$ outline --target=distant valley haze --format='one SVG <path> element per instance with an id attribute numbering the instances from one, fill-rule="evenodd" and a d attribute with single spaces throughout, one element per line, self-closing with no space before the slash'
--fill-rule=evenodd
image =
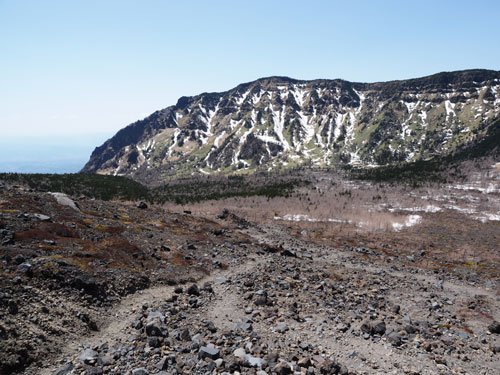
<path id="1" fill-rule="evenodd" d="M 102 134 L 95 134 L 56 136 L 6 136 L 0 138 L 0 172 L 35 173 L 74 173 L 79 171 L 87 161 L 90 154 L 96 146 L 100 144 L 110 137 L 113 133 L 104 133 Z"/>

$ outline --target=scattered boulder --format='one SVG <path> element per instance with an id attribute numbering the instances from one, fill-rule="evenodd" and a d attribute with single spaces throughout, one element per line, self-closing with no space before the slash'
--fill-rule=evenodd
<path id="1" fill-rule="evenodd" d="M 261 358 L 255 357 L 251 355 L 247 354 L 245 357 L 246 363 L 250 367 L 257 368 L 261 368 L 263 365 L 263 359 Z"/>
<path id="2" fill-rule="evenodd" d="M 280 333 L 283 333 L 289 330 L 289 329 L 288 325 L 284 322 L 280 322 L 276 327 L 276 331 Z"/>
<path id="3" fill-rule="evenodd" d="M 73 363 L 68 363 L 61 367 L 57 370 L 52 373 L 52 375 L 69 375 L 73 371 L 74 367 Z"/>
<path id="4" fill-rule="evenodd" d="M 153 348 L 157 348 L 161 346 L 161 341 L 159 337 L 155 336 L 149 336 L 148 339 L 148 345 Z"/>
<path id="5" fill-rule="evenodd" d="M 142 209 L 147 209 L 148 207 L 148 206 L 145 202 L 141 201 L 137 204 L 137 208 Z"/>
<path id="6" fill-rule="evenodd" d="M 80 211 L 80 208 L 77 203 L 67 196 L 66 194 L 58 192 L 54 192 L 56 193 L 50 193 L 56 200 L 57 203 L 61 205 L 70 207 L 76 211 Z"/>
<path id="7" fill-rule="evenodd" d="M 281 254 L 282 256 L 291 257 L 295 257 L 293 258 L 297 257 L 297 255 L 295 251 L 293 250 L 286 249 L 282 251 L 281 250 Z"/>
<path id="8" fill-rule="evenodd" d="M 12 262 L 17 265 L 19 265 L 25 262 L 26 260 L 25 256 L 21 254 L 18 254 L 12 258 Z"/>
<path id="9" fill-rule="evenodd" d="M 17 271 L 30 277 L 33 275 L 33 265 L 29 263 L 22 263 L 17 267 Z"/>
<path id="10" fill-rule="evenodd" d="M 225 220 L 229 214 L 229 213 L 228 209 L 224 208 L 220 214 L 218 215 L 217 216 L 218 219 Z"/>
<path id="11" fill-rule="evenodd" d="M 43 221 L 50 221 L 51 219 L 51 217 L 46 215 L 35 213 L 36 214 L 32 214 L 32 217 L 38 220 Z"/>
<path id="12" fill-rule="evenodd" d="M 321 364 L 319 369 L 321 374 L 329 375 L 332 374 L 340 374 L 341 367 L 340 364 L 333 360 L 329 359 L 327 359 Z"/>
<path id="13" fill-rule="evenodd" d="M 252 323 L 250 320 L 248 320 L 244 321 L 235 323 L 232 329 L 232 331 L 239 332 L 237 331 L 247 332 L 251 332 L 253 328 Z"/>
<path id="14" fill-rule="evenodd" d="M 240 358 L 244 359 L 245 358 L 247 354 L 245 350 L 246 349 L 241 348 L 237 348 L 233 353 L 234 356 Z"/>
<path id="15" fill-rule="evenodd" d="M 402 344 L 402 340 L 401 335 L 397 332 L 391 332 L 391 333 L 387 335 L 387 341 L 394 346 L 399 346 Z"/>
<path id="16" fill-rule="evenodd" d="M 198 286 L 196 284 L 192 284 L 187 290 L 187 293 L 190 295 L 199 296 L 200 294 L 200 292 Z"/>
<path id="17" fill-rule="evenodd" d="M 167 336 L 167 328 L 164 322 L 165 318 L 163 314 L 157 311 L 149 312 L 146 322 L 145 331 L 148 336 L 152 336 L 165 337 Z"/>
<path id="18" fill-rule="evenodd" d="M 182 329 L 180 333 L 180 339 L 184 341 L 189 341 L 191 340 L 191 336 L 189 332 L 189 330 L 186 326 L 186 328 Z"/>
<path id="19" fill-rule="evenodd" d="M 98 357 L 98 353 L 97 352 L 93 350 L 88 348 L 83 351 L 78 358 L 79 360 L 80 361 L 86 364 L 90 364 L 96 361 Z"/>
<path id="20" fill-rule="evenodd" d="M 214 347 L 201 346 L 199 350 L 198 355 L 200 359 L 211 358 L 209 359 L 216 360 L 220 355 L 220 350 Z"/>
<path id="21" fill-rule="evenodd" d="M 165 355 L 161 360 L 153 366 L 161 371 L 169 369 L 168 368 L 168 359 Z"/>
<path id="22" fill-rule="evenodd" d="M 5 229 L 0 229 L 0 241 L 2 245 L 6 245 L 13 244 L 15 239 L 15 233 L 12 231 Z"/>
<path id="23" fill-rule="evenodd" d="M 86 366 L 86 370 L 85 375 L 103 375 L 103 369 L 100 367 Z"/>
<path id="24" fill-rule="evenodd" d="M 290 365 L 286 362 L 280 362 L 273 367 L 272 371 L 278 375 L 288 375 L 292 373 L 292 369 Z"/>
<path id="25" fill-rule="evenodd" d="M 90 275 L 86 274 L 82 274 L 77 276 L 76 276 L 73 281 L 73 286 L 74 288 L 82 290 L 89 294 L 90 294 L 94 295 L 98 293 L 98 287 L 97 283 L 96 278 Z"/>
<path id="26" fill-rule="evenodd" d="M 500 353 L 500 343 L 491 343 L 489 346 L 490 350 L 495 354 L 496 354 Z"/>
<path id="27" fill-rule="evenodd" d="M 493 321 L 488 327 L 489 332 L 496 334 L 500 334 L 500 323 L 496 321 Z"/>
<path id="28" fill-rule="evenodd" d="M 133 370 L 132 371 L 132 375 L 149 375 L 149 373 L 146 369 L 142 368 L 138 368 Z"/>
<path id="29" fill-rule="evenodd" d="M 8 303 L 8 308 L 9 314 L 14 315 L 15 315 L 19 312 L 19 308 L 17 302 L 13 300 L 10 300 Z"/>
<path id="30" fill-rule="evenodd" d="M 211 332 L 212 333 L 218 332 L 217 331 L 217 329 L 214 323 L 210 321 L 206 323 L 207 330 Z"/>
<path id="31" fill-rule="evenodd" d="M 300 367 L 308 369 L 312 364 L 311 359 L 308 357 L 304 357 L 306 358 L 302 358 L 297 361 L 297 365 Z"/>
<path id="32" fill-rule="evenodd" d="M 386 330 L 386 326 L 384 322 L 379 320 L 375 320 L 377 321 L 368 321 L 364 322 L 361 326 L 361 331 L 367 334 L 372 335 L 382 335 L 384 334 Z"/>

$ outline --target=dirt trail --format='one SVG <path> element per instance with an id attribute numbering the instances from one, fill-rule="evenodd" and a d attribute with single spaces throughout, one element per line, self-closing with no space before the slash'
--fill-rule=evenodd
<path id="1" fill-rule="evenodd" d="M 234 288 L 230 285 L 224 284 L 217 284 L 213 286 L 215 293 L 215 300 L 210 305 L 204 316 L 207 320 L 211 321 L 222 330 L 230 330 L 236 321 L 240 321 L 245 315 L 244 311 L 238 304 L 240 297 L 234 292 Z"/>
<path id="2" fill-rule="evenodd" d="M 105 317 L 101 317 L 101 322 L 99 331 L 85 337 L 66 343 L 62 352 L 59 357 L 61 360 L 73 357 L 80 352 L 82 343 L 88 344 L 90 347 L 106 342 L 111 343 L 125 339 L 129 336 L 132 331 L 131 324 L 135 316 L 135 312 L 139 311 L 144 304 L 152 305 L 156 305 L 169 298 L 174 292 L 176 286 L 157 286 L 137 292 L 123 298 L 118 305 L 109 311 Z M 246 262 L 231 266 L 225 270 L 221 270 L 198 280 L 196 284 L 201 285 L 207 282 L 213 282 L 218 278 L 228 278 L 239 273 L 249 271 L 258 264 L 264 262 L 265 258 L 255 258 L 249 257 Z M 59 367 L 56 364 L 48 368 L 40 369 L 38 375 L 49 375 Z M 233 314 L 230 302 L 226 314 Z"/>
<path id="3" fill-rule="evenodd" d="M 401 329 L 400 322 L 405 314 L 416 320 L 436 322 L 429 309 L 433 293 L 439 296 L 439 301 L 443 303 L 443 315 L 448 308 L 456 314 L 467 300 L 484 294 L 495 315 L 500 309 L 495 292 L 480 285 L 473 285 L 457 280 L 446 280 L 442 289 L 436 286 L 439 280 L 438 276 L 426 271 L 402 270 L 385 263 L 373 264 L 345 249 L 332 248 L 290 236 L 286 229 L 278 225 L 250 226 L 242 232 L 255 242 L 311 254 L 312 260 L 304 258 L 287 258 L 279 254 L 249 254 L 244 258 L 235 259 L 228 269 L 218 271 L 199 280 L 197 284 L 212 282 L 215 293 L 201 309 L 193 310 L 190 319 L 211 320 L 221 331 L 230 330 L 236 322 L 252 315 L 244 313 L 249 304 L 242 298 L 243 280 L 259 279 L 265 267 L 276 267 L 276 275 L 278 279 L 290 274 L 283 271 L 291 264 L 305 262 L 305 271 L 312 273 L 334 266 L 349 281 L 338 297 L 331 296 L 332 304 L 317 303 L 322 294 L 314 292 L 319 281 L 304 281 L 308 294 L 300 288 L 284 292 L 279 290 L 278 283 L 268 288 L 280 302 L 281 309 L 274 314 L 255 319 L 254 329 L 267 339 L 267 344 L 287 352 L 289 344 L 303 342 L 335 355 L 345 365 L 362 373 L 384 374 L 416 371 L 423 374 L 436 374 L 434 356 L 420 350 L 420 345 L 410 341 L 401 348 L 390 345 L 386 336 L 376 339 L 368 338 L 358 331 L 362 322 L 357 316 L 367 317 L 368 304 L 367 299 L 373 288 L 384 288 L 388 291 L 382 295 L 389 305 L 401 305 L 402 315 L 394 314 L 387 309 L 380 312 L 390 327 Z M 82 342 L 94 347 L 106 341 L 110 346 L 117 341 L 125 341 L 137 333 L 130 325 L 143 305 L 158 306 L 174 293 L 175 286 L 161 286 L 148 289 L 126 297 L 104 317 L 100 331 L 66 344 L 60 359 L 74 358 L 81 350 Z M 295 301 L 300 303 L 304 309 L 302 315 L 305 320 L 299 321 L 287 317 L 287 307 Z M 477 335 L 484 331 L 485 324 L 475 317 L 468 317 L 467 324 L 474 330 L 471 339 L 478 341 Z M 290 329 L 278 334 L 276 326 L 280 322 L 286 322 Z M 50 375 L 57 366 L 53 364 L 53 368 L 36 372 L 42 375 Z M 486 361 L 483 368 L 488 371 L 496 365 Z M 344 334 L 342 328 L 347 323 L 349 332 Z M 355 303 L 364 304 L 363 311 Z M 418 356 L 419 360 L 415 362 L 410 359 Z M 312 310 L 311 303 L 317 304 Z M 480 366 L 472 369 L 479 371 Z M 423 339 L 417 335 L 415 339 Z"/>

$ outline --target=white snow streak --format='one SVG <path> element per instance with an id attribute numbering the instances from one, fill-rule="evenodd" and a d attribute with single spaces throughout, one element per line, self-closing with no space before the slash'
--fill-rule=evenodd
<path id="1" fill-rule="evenodd" d="M 233 130 L 237 127 L 240 122 L 241 121 L 235 121 L 237 120 L 230 119 L 230 126 L 231 130 Z"/>
<path id="2" fill-rule="evenodd" d="M 306 144 L 314 137 L 315 129 L 314 125 L 309 124 L 308 117 L 301 111 L 296 112 L 299 116 L 299 121 L 305 133 L 305 138 L 303 144 Z"/>
<path id="3" fill-rule="evenodd" d="M 394 223 L 392 224 L 393 228 L 395 231 L 399 231 L 404 228 L 406 227 L 410 227 L 418 224 L 422 222 L 422 217 L 419 215 L 410 215 L 406 218 L 404 223 Z"/>
<path id="4" fill-rule="evenodd" d="M 183 118 L 183 115 L 178 112 L 176 112 L 175 115 L 175 121 L 177 125 L 178 123 L 178 121 Z"/>
<path id="5" fill-rule="evenodd" d="M 288 143 L 283 134 L 284 126 L 284 111 L 275 111 L 272 107 L 272 105 L 270 105 L 270 110 L 271 110 L 273 114 L 274 130 L 280 141 L 283 146 L 284 151 L 286 151 L 290 150 L 290 147 Z"/>
<path id="6" fill-rule="evenodd" d="M 407 108 L 409 114 L 411 114 L 417 106 L 418 102 L 404 102 L 404 103 Z"/>
<path id="7" fill-rule="evenodd" d="M 246 91 L 241 97 L 236 100 L 236 104 L 239 105 L 240 105 L 244 102 L 246 98 L 249 94 L 249 91 Z"/>
<path id="8" fill-rule="evenodd" d="M 445 101 L 446 117 L 446 121 L 447 123 L 451 115 L 452 116 L 456 116 L 454 109 L 455 105 L 456 104 L 452 103 L 448 100 Z"/>
<path id="9" fill-rule="evenodd" d="M 418 207 L 402 208 L 404 207 L 390 208 L 387 210 L 390 212 L 400 211 L 415 212 L 419 212 L 434 213 L 442 211 L 442 208 L 434 205 L 428 205 L 424 207 Z"/>
<path id="10" fill-rule="evenodd" d="M 261 140 L 266 143 L 270 143 L 279 144 L 281 143 L 273 137 L 272 137 L 268 135 L 258 135 L 255 137 Z"/>
<path id="11" fill-rule="evenodd" d="M 173 149 L 176 145 L 178 140 L 178 137 L 181 131 L 179 130 L 181 129 L 176 129 L 174 132 L 174 139 L 172 143 L 168 149 L 167 153 L 167 157 L 169 157 L 172 155 Z"/>
<path id="12" fill-rule="evenodd" d="M 347 114 L 342 114 L 337 112 L 335 115 L 335 122 L 334 137 L 334 141 L 337 141 L 341 133 L 342 126 L 344 122 L 345 118 Z"/>
<path id="13" fill-rule="evenodd" d="M 351 143 L 354 137 L 354 127 L 356 119 L 354 114 L 351 112 L 349 112 L 349 120 L 348 125 L 346 129 L 346 144 L 347 142 Z"/>
<path id="14" fill-rule="evenodd" d="M 260 101 L 262 97 L 265 92 L 261 89 L 259 93 L 260 94 L 254 94 L 251 99 L 253 103 L 253 105 L 257 105 Z"/>
<path id="15" fill-rule="evenodd" d="M 422 127 L 427 127 L 428 124 L 426 122 L 427 117 L 427 113 L 425 110 L 421 112 L 417 115 L 421 118 L 422 122 Z"/>
<path id="16" fill-rule="evenodd" d="M 484 223 L 488 221 L 500 221 L 500 214 L 483 213 L 483 216 L 474 216 L 473 218 L 480 221 Z"/>
<path id="17" fill-rule="evenodd" d="M 302 107 L 304 102 L 304 95 L 306 94 L 306 90 L 303 90 L 299 85 L 295 85 L 294 84 L 292 93 L 294 96 L 295 100 L 300 107 Z"/>
<path id="18" fill-rule="evenodd" d="M 356 94 L 357 94 L 360 99 L 360 104 L 358 108 L 355 110 L 356 114 L 359 114 L 361 111 L 366 97 L 365 96 L 362 92 L 358 92 L 357 90 L 353 89 Z"/>
<path id="19" fill-rule="evenodd" d="M 219 143 L 222 138 L 223 138 L 226 133 L 226 131 L 223 131 L 222 133 L 215 138 L 214 143 L 214 145 L 217 149 L 219 147 Z"/>

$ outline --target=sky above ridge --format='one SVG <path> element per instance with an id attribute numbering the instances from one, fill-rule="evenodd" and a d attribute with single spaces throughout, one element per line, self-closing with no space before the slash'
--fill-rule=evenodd
<path id="1" fill-rule="evenodd" d="M 28 135 L 66 137 L 76 142 L 80 136 L 96 135 L 100 143 L 123 127 L 159 109 L 175 104 L 180 96 L 227 90 L 241 83 L 272 75 L 288 76 L 299 79 L 340 78 L 360 82 L 413 78 L 439 72 L 475 68 L 500 70 L 499 24 L 500 1 L 333 1 L 186 1 L 147 1 L 110 0 L 104 1 L 0 0 L 0 137 L 15 139 Z"/>

